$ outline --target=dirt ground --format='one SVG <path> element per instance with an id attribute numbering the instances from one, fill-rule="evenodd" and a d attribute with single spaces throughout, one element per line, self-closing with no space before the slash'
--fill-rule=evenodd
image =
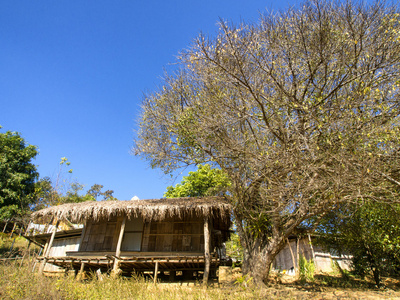
<path id="1" fill-rule="evenodd" d="M 316 274 L 314 282 L 300 282 L 296 276 L 292 276 L 279 274 L 271 274 L 267 289 L 263 291 L 254 290 L 250 293 L 251 287 L 251 283 L 245 283 L 245 280 L 240 280 L 241 273 L 236 274 L 236 280 L 229 283 L 220 285 L 220 288 L 229 295 L 231 293 L 234 297 L 232 286 L 243 286 L 243 294 L 238 298 L 249 299 L 257 299 L 261 298 L 268 299 L 322 299 L 326 300 L 351 299 L 400 299 L 400 278 L 383 278 L 383 288 L 377 288 L 374 283 L 369 277 L 362 280 L 351 276 L 344 278 L 339 275 L 325 274 Z"/>
<path id="2" fill-rule="evenodd" d="M 282 275 L 278 277 L 275 275 L 269 286 L 269 292 L 277 296 L 277 298 L 286 299 L 341 299 L 400 299 L 400 278 L 396 279 L 390 278 L 384 278 L 383 280 L 384 288 L 377 288 L 372 281 L 368 280 L 364 281 L 352 278 L 345 280 L 339 276 L 335 276 L 326 274 L 315 275 L 315 283 L 300 283 L 295 276 Z"/>

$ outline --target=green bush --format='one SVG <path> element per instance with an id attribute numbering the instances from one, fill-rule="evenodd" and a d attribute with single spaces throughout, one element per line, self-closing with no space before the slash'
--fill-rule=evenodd
<path id="1" fill-rule="evenodd" d="M 299 278 L 302 282 L 303 281 L 313 282 L 314 280 L 315 265 L 312 259 L 311 258 L 308 262 L 307 259 L 302 255 L 300 255 L 299 260 Z"/>

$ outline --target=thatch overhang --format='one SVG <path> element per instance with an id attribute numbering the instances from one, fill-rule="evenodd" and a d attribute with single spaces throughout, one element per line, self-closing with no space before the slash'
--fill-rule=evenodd
<path id="1" fill-rule="evenodd" d="M 187 198 L 168 198 L 144 200 L 118 201 L 91 201 L 79 203 L 70 203 L 43 209 L 32 214 L 33 221 L 38 222 L 47 222 L 54 218 L 61 220 L 67 220 L 74 223 L 84 223 L 84 221 L 89 219 L 97 221 L 103 219 L 109 219 L 120 216 L 127 216 L 128 219 L 140 217 L 147 221 L 160 221 L 168 217 L 182 218 L 186 215 L 214 218 L 219 218 L 224 223 L 229 226 L 232 207 L 225 197 L 203 197 L 199 198 L 191 197 Z"/>

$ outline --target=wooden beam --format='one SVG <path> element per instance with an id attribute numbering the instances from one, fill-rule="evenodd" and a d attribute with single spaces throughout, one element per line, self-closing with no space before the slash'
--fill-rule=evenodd
<path id="1" fill-rule="evenodd" d="M 16 224 L 18 223 L 14 222 L 13 228 L 11 232 L 10 238 L 14 237 L 13 236 L 14 231 L 16 227 Z"/>
<path id="2" fill-rule="evenodd" d="M 286 241 L 287 239 L 287 242 L 291 255 L 293 268 L 296 275 L 297 274 L 297 270 L 294 256 L 291 246 L 289 239 L 287 237 Z"/>
<path id="3" fill-rule="evenodd" d="M 44 254 L 45 257 L 48 257 L 49 254 L 57 231 L 58 226 L 60 222 L 58 219 L 57 221 L 54 228 L 48 244 L 48 246 L 45 253 Z"/>
<path id="4" fill-rule="evenodd" d="M 116 255 L 114 256 L 120 257 L 121 253 L 121 249 L 122 241 L 125 229 L 126 220 L 126 216 L 124 216 L 121 226 L 121 227 L 118 240 L 116 251 Z"/>
<path id="5" fill-rule="evenodd" d="M 300 239 L 298 235 L 297 234 L 296 241 L 296 270 L 299 270 L 299 253 L 300 255 L 299 248 L 299 243 Z"/>
<path id="6" fill-rule="evenodd" d="M 47 246 L 46 250 L 45 248 L 44 257 L 46 259 L 44 259 L 42 264 L 39 270 L 39 274 L 42 274 L 44 270 L 47 260 L 49 254 L 57 231 L 58 226 L 60 222 L 58 219 L 53 230 L 53 232 L 48 243 L 46 244 Z"/>
<path id="7" fill-rule="evenodd" d="M 3 231 L 2 231 L 4 234 L 8 224 L 8 219 L 5 223 L 4 228 L 3 226 Z"/>
<path id="8" fill-rule="evenodd" d="M 125 229 L 126 220 L 126 216 L 124 216 L 123 219 L 120 230 L 116 251 L 114 262 L 114 266 L 113 268 L 114 272 L 117 272 L 119 268 L 119 264 L 120 264 L 119 260 L 121 253 L 121 249 L 122 241 Z"/>
<path id="9" fill-rule="evenodd" d="M 84 279 L 84 271 L 85 263 L 81 261 L 81 264 L 80 269 L 77 276 L 76 280 L 79 281 Z"/>
<path id="10" fill-rule="evenodd" d="M 209 222 L 209 218 L 207 217 L 205 217 L 204 224 L 204 251 L 205 266 L 203 280 L 203 285 L 207 285 L 208 284 L 208 280 L 210 269 L 210 235 Z"/>
<path id="11" fill-rule="evenodd" d="M 159 263 L 157 260 L 155 264 L 154 279 L 154 284 L 158 283 L 157 282 L 158 271 Z"/>
<path id="12" fill-rule="evenodd" d="M 308 238 L 311 251 L 313 259 L 313 262 L 316 269 L 317 269 L 317 263 L 314 250 L 313 247 L 310 234 L 308 234 Z"/>
<path id="13" fill-rule="evenodd" d="M 82 231 L 81 236 L 78 243 L 78 251 L 82 251 L 83 250 L 82 247 L 82 243 L 87 230 L 87 221 L 85 220 L 84 222 Z"/>

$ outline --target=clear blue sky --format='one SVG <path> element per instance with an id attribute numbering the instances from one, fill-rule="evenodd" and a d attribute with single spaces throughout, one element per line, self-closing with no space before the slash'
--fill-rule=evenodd
<path id="1" fill-rule="evenodd" d="M 114 189 L 114 196 L 121 200 L 128 200 L 135 195 L 142 199 L 161 198 L 167 186 L 178 183 L 180 178 L 173 182 L 159 170 L 152 170 L 145 161 L 131 155 L 130 150 L 144 92 L 153 91 L 160 82 L 164 69 L 174 62 L 179 51 L 188 47 L 200 32 L 212 35 L 216 34 L 218 18 L 237 23 L 242 20 L 246 22 L 258 22 L 260 12 L 287 8 L 296 1 L 221 0 L 185 1 L 170 0 L 124 1 L 100 1 L 43 0 L 39 1 L 0 1 L 0 118 L 1 132 L 18 130 L 28 143 L 38 146 L 40 153 L 35 161 L 41 177 L 56 175 L 61 157 L 68 157 L 73 171 L 72 178 L 86 185 L 85 190 L 95 183 L 104 184 L 104 189 Z"/>

